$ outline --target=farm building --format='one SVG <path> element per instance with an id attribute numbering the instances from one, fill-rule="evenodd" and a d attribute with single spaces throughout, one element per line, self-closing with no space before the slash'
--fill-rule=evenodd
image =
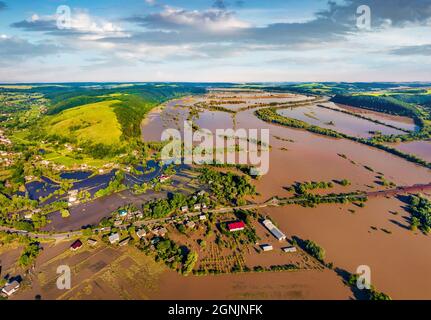
<path id="1" fill-rule="evenodd" d="M 282 248 L 283 251 L 287 253 L 293 253 L 297 251 L 297 248 L 294 246 L 290 246 L 288 247 Z"/>
<path id="2" fill-rule="evenodd" d="M 272 235 L 280 241 L 284 240 L 286 239 L 286 235 L 275 226 L 270 220 L 267 219 L 262 222 L 265 227 L 270 231 Z"/>
<path id="3" fill-rule="evenodd" d="M 263 251 L 268 252 L 266 251 L 271 251 L 273 250 L 273 246 L 268 244 L 263 244 L 260 246 Z"/>
<path id="4" fill-rule="evenodd" d="M 241 221 L 237 222 L 234 222 L 230 223 L 227 225 L 228 229 L 230 232 L 241 231 L 245 229 L 245 223 Z"/>
<path id="5" fill-rule="evenodd" d="M 74 242 L 72 244 L 70 248 L 73 251 L 75 251 L 81 248 L 83 244 L 79 239 Z"/>
<path id="6" fill-rule="evenodd" d="M 92 238 L 88 239 L 87 243 L 91 246 L 93 246 L 97 245 L 98 241 L 94 239 L 90 239 Z"/>
<path id="7" fill-rule="evenodd" d="M 20 283 L 18 281 L 14 281 L 12 282 L 5 285 L 7 286 L 3 287 L 2 292 L 8 296 L 10 296 L 15 293 L 19 289 L 20 285 Z"/>
<path id="8" fill-rule="evenodd" d="M 114 233 L 115 234 L 111 234 L 109 237 L 109 241 L 112 245 L 113 244 L 120 241 L 120 237 L 118 233 Z"/>

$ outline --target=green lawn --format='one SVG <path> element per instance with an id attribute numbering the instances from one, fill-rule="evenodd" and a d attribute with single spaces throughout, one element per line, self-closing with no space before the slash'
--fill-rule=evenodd
<path id="1" fill-rule="evenodd" d="M 80 141 L 90 141 L 94 143 L 101 143 L 109 145 L 119 144 L 122 133 L 120 125 L 111 105 L 121 101 L 116 100 L 111 100 L 80 106 L 64 111 L 57 115 L 48 118 L 46 127 L 49 134 L 52 135 L 56 134 L 75 137 Z"/>

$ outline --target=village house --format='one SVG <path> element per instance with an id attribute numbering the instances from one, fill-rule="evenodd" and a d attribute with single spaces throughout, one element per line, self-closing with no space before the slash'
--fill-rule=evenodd
<path id="1" fill-rule="evenodd" d="M 188 221 L 186 224 L 187 227 L 191 229 L 195 228 L 196 224 L 194 221 Z"/>
<path id="2" fill-rule="evenodd" d="M 201 210 L 201 204 L 195 204 L 193 208 L 195 212 L 196 211 Z"/>
<path id="3" fill-rule="evenodd" d="M 144 217 L 143 212 L 139 211 L 135 212 L 135 218 L 140 219 L 142 219 Z"/>
<path id="4" fill-rule="evenodd" d="M 154 229 L 153 228 L 152 233 L 156 236 L 164 237 L 168 231 L 167 230 L 166 228 L 162 227 L 158 227 Z"/>
<path id="5" fill-rule="evenodd" d="M 20 283 L 17 281 L 12 281 L 2 288 L 2 292 L 8 296 L 10 296 L 16 292 L 17 292 L 20 286 Z"/>
<path id="6" fill-rule="evenodd" d="M 282 248 L 283 251 L 287 253 L 292 253 L 297 252 L 297 248 L 294 246 L 288 246 L 290 247 L 286 247 Z"/>
<path id="7" fill-rule="evenodd" d="M 119 242 L 119 246 L 124 246 L 128 244 L 130 240 L 130 237 L 128 237 L 124 239 Z"/>
<path id="8" fill-rule="evenodd" d="M 263 244 L 260 246 L 261 248 L 264 252 L 271 251 L 273 250 L 273 246 L 268 244 Z"/>
<path id="9" fill-rule="evenodd" d="M 237 222 L 233 222 L 228 224 L 227 226 L 229 231 L 232 232 L 241 231 L 245 229 L 245 223 L 241 221 Z"/>
<path id="10" fill-rule="evenodd" d="M 93 239 L 91 239 L 91 238 L 87 240 L 87 243 L 91 246 L 96 246 L 98 242 L 97 240 Z"/>
<path id="11" fill-rule="evenodd" d="M 207 220 L 206 214 L 205 216 L 204 214 L 199 216 L 199 220 L 203 221 Z"/>
<path id="12" fill-rule="evenodd" d="M 137 231 L 136 234 L 138 237 L 140 239 L 146 236 L 147 234 L 145 230 L 146 229 L 141 229 Z"/>
<path id="13" fill-rule="evenodd" d="M 188 206 L 184 206 L 182 207 L 181 208 L 181 212 L 183 213 L 187 213 L 188 211 Z"/>
<path id="14" fill-rule="evenodd" d="M 75 251 L 79 249 L 83 246 L 83 242 L 82 244 L 81 240 L 77 239 L 79 240 L 77 240 L 74 242 L 72 244 L 70 248 L 73 251 Z"/>
<path id="15" fill-rule="evenodd" d="M 113 244 L 114 244 L 120 241 L 120 237 L 118 233 L 113 233 L 115 234 L 111 234 L 108 238 L 110 243 Z"/>

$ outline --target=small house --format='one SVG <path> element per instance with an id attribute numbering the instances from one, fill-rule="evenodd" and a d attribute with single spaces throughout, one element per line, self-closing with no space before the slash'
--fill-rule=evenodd
<path id="1" fill-rule="evenodd" d="M 136 234 L 138 237 L 140 239 L 146 236 L 147 234 L 145 230 L 146 229 L 141 229 L 137 231 Z"/>
<path id="2" fill-rule="evenodd" d="M 227 226 L 229 231 L 232 232 L 241 231 L 245 229 L 245 223 L 241 221 L 237 222 L 233 222 L 228 224 Z"/>
<path id="3" fill-rule="evenodd" d="M 193 208 L 195 211 L 201 210 L 201 204 L 195 204 Z"/>
<path id="4" fill-rule="evenodd" d="M 154 229 L 153 228 L 152 233 L 157 236 L 164 237 L 168 231 L 167 230 L 167 229 L 163 227 L 159 227 Z"/>
<path id="5" fill-rule="evenodd" d="M 113 233 L 115 234 L 111 234 L 108 239 L 110 240 L 108 241 L 112 244 L 113 244 L 120 241 L 120 237 L 118 233 Z"/>
<path id="6" fill-rule="evenodd" d="M 182 207 L 181 208 L 181 212 L 183 213 L 187 213 L 188 211 L 188 206 L 184 206 Z"/>
<path id="7" fill-rule="evenodd" d="M 261 249 L 265 252 L 271 251 L 273 250 L 273 246 L 268 244 L 262 244 L 261 247 Z"/>
<path id="8" fill-rule="evenodd" d="M 188 221 L 186 224 L 187 227 L 191 229 L 195 228 L 196 225 L 194 221 Z"/>
<path id="9" fill-rule="evenodd" d="M 73 251 L 75 251 L 81 248 L 83 245 L 82 241 L 78 239 L 79 240 L 77 240 L 74 242 L 72 244 L 70 248 Z"/>
<path id="10" fill-rule="evenodd" d="M 124 246 L 128 244 L 130 240 L 130 237 L 128 237 L 124 239 L 119 242 L 119 246 Z"/>
<path id="11" fill-rule="evenodd" d="M 90 246 L 94 246 L 97 245 L 98 241 L 94 239 L 91 239 L 91 238 L 87 240 L 87 242 Z"/>
<path id="12" fill-rule="evenodd" d="M 204 214 L 199 216 L 199 220 L 203 221 L 207 220 L 206 214 L 205 216 Z"/>
<path id="13" fill-rule="evenodd" d="M 297 248 L 294 246 L 290 246 L 288 247 L 282 248 L 283 251 L 287 253 L 292 253 L 297 252 Z"/>
<path id="14" fill-rule="evenodd" d="M 8 296 L 10 296 L 15 293 L 19 289 L 20 285 L 20 283 L 19 282 L 15 280 L 15 281 L 8 283 L 4 288 L 3 286 L 2 292 Z"/>

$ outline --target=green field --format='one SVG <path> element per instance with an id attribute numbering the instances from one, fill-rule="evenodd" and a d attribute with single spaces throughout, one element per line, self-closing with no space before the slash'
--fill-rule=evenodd
<path id="1" fill-rule="evenodd" d="M 59 114 L 48 118 L 46 127 L 48 134 L 52 135 L 56 134 L 61 136 L 74 137 L 81 141 L 89 141 L 93 143 L 102 143 L 108 145 L 112 145 L 120 143 L 120 138 L 122 134 L 121 127 L 113 110 L 112 105 L 119 102 L 118 100 L 111 100 L 80 106 L 64 111 Z"/>

